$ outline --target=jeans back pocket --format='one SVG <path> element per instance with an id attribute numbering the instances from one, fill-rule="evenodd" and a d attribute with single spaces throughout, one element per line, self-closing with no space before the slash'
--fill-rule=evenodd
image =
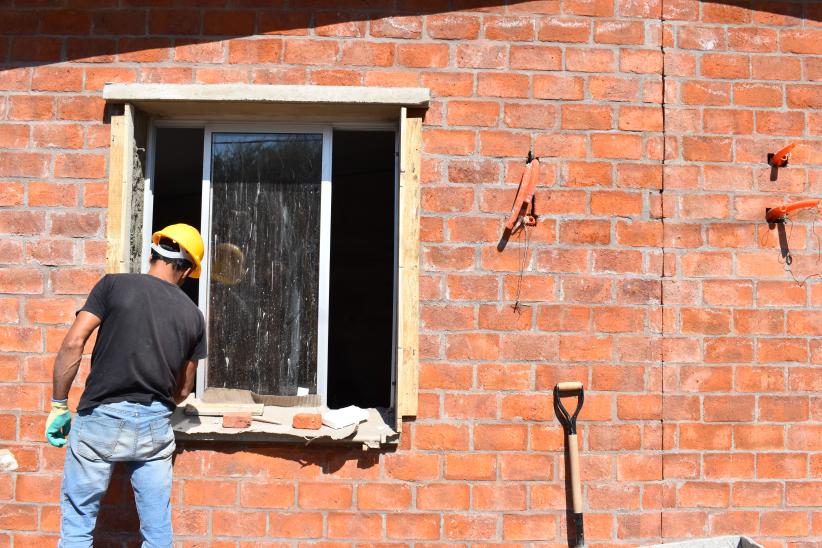
<path id="1" fill-rule="evenodd" d="M 164 458 L 173 453 L 176 447 L 174 435 L 169 419 L 165 416 L 164 418 L 155 420 L 150 423 L 151 438 L 153 447 L 151 458 Z"/>
<path id="2" fill-rule="evenodd" d="M 82 417 L 79 421 L 79 427 L 77 433 L 76 452 L 81 456 L 90 460 L 106 460 L 111 457 L 123 432 L 124 420 L 111 418 Z"/>

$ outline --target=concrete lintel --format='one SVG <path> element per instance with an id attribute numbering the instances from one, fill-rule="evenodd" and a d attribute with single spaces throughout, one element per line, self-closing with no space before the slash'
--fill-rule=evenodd
<path id="1" fill-rule="evenodd" d="M 103 96 L 105 100 L 115 102 L 149 101 L 156 102 L 222 102 L 245 103 L 339 104 L 417 106 L 423 107 L 428 105 L 431 91 L 427 88 L 399 88 L 352 86 L 274 85 L 232 84 L 214 84 L 210 85 L 190 84 L 131 84 L 115 83 L 104 85 Z"/>

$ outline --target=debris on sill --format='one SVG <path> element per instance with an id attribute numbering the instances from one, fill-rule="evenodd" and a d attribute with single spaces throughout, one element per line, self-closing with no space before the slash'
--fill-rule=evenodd
<path id="1" fill-rule="evenodd" d="M 209 440 L 232 440 L 241 439 L 245 441 L 278 441 L 310 443 L 323 440 L 343 443 L 362 444 L 364 449 L 378 448 L 382 445 L 398 442 L 398 433 L 387 424 L 377 409 L 346 408 L 342 410 L 330 410 L 324 407 L 284 407 L 258 404 L 254 407 L 239 409 L 243 404 L 234 403 L 220 404 L 212 403 L 206 404 L 192 396 L 178 406 L 171 418 L 172 428 L 180 439 Z M 317 429 L 294 428 L 292 424 L 297 414 L 321 414 L 324 423 Z M 224 426 L 223 415 L 232 412 L 251 413 L 251 426 L 241 428 Z M 326 417 L 330 412 L 332 418 L 342 412 L 343 422 L 330 422 L 335 425 L 344 424 L 340 429 L 329 426 Z"/>

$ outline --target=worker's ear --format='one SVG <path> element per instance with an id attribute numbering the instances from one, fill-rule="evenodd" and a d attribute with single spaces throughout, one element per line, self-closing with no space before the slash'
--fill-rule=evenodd
<path id="1" fill-rule="evenodd" d="M 182 286 L 185 281 L 193 271 L 195 269 L 191 268 L 187 268 L 187 269 L 183 271 L 179 280 L 178 281 L 178 286 Z"/>

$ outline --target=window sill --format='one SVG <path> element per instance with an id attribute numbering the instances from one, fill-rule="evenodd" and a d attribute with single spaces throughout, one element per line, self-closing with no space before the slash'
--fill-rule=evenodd
<path id="1" fill-rule="evenodd" d="M 251 427 L 243 428 L 223 428 L 222 423 L 222 416 L 188 415 L 184 412 L 185 405 L 179 405 L 172 416 L 171 423 L 177 440 L 217 441 L 253 441 L 258 442 L 348 445 L 361 445 L 364 450 L 399 444 L 399 434 L 389 426 L 380 410 L 372 408 L 368 409 L 369 415 L 368 419 L 356 425 L 338 429 L 334 429 L 324 426 L 317 430 L 296 429 L 291 426 L 293 415 L 297 413 L 322 413 L 326 409 L 320 408 L 266 406 L 260 418 L 278 423 L 252 421 Z"/>

